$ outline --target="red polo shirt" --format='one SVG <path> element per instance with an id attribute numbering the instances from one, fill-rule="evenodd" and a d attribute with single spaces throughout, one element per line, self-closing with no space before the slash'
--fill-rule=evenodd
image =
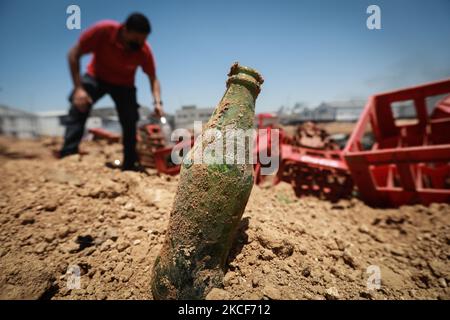
<path id="1" fill-rule="evenodd" d="M 105 20 L 97 23 L 89 28 L 81 34 L 79 41 L 79 46 L 82 53 L 93 53 L 93 56 L 87 68 L 87 74 L 111 84 L 126 86 L 134 86 L 135 74 L 137 67 L 141 66 L 144 72 L 151 77 L 155 77 L 155 60 L 150 45 L 146 42 L 144 46 L 138 51 L 132 51 L 126 48 L 119 40 L 119 31 L 122 25 L 115 21 Z"/>

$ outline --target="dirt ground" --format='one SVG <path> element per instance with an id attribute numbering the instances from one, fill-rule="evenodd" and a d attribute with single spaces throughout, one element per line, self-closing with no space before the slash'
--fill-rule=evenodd
<path id="1" fill-rule="evenodd" d="M 143 173 L 123 172 L 105 167 L 106 160 L 120 159 L 120 146 L 94 142 L 84 143 L 84 149 L 90 153 L 84 156 L 73 156 L 60 160 L 52 159 L 50 150 L 59 142 L 49 139 L 30 141 L 0 137 L 0 299 L 152 299 L 149 287 L 151 270 L 162 243 L 178 181 L 178 177 L 158 176 L 154 170 Z M 450 206 L 446 204 L 404 206 L 397 209 L 372 209 L 356 198 L 334 204 L 313 198 L 296 198 L 289 185 L 283 183 L 273 187 L 254 187 L 230 258 L 223 289 L 213 290 L 207 298 L 228 299 L 450 299 Z M 81 274 L 79 289 L 73 286 L 74 277 L 66 271 L 74 269 L 77 265 Z M 377 286 L 373 278 L 380 271 L 381 283 L 379 289 L 370 290 L 368 283 Z"/>

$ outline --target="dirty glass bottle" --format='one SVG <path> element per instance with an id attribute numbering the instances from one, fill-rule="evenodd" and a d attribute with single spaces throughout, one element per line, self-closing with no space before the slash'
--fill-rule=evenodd
<path id="1" fill-rule="evenodd" d="M 236 140 L 236 148 L 226 148 L 228 134 L 254 129 L 255 104 L 263 79 L 257 71 L 234 63 L 231 68 L 227 82 L 226 92 L 194 145 L 184 159 L 181 168 L 180 178 L 163 246 L 154 264 L 151 283 L 151 291 L 155 299 L 203 299 L 213 287 L 221 287 L 228 255 L 237 231 L 238 226 L 247 203 L 253 184 L 253 167 L 249 157 L 245 157 L 245 161 L 238 161 L 237 153 L 240 145 L 248 153 L 251 144 L 239 144 Z M 223 154 L 218 157 L 217 146 L 224 146 Z"/>

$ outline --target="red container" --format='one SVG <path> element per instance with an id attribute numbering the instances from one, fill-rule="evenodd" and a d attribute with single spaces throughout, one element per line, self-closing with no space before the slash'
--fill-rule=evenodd
<path id="1" fill-rule="evenodd" d="M 446 112 L 449 100 L 448 96 L 438 103 L 431 117 L 427 112 L 427 98 L 450 93 L 450 79 L 413 87 L 375 95 L 370 98 L 344 150 L 344 156 L 355 183 L 363 200 L 370 205 L 384 207 L 394 207 L 406 204 L 420 203 L 426 205 L 435 202 L 450 202 L 450 113 Z M 414 120 L 402 124 L 394 118 L 392 103 L 412 100 L 416 116 Z M 370 129 L 373 134 L 374 144 L 366 149 L 363 146 L 363 136 Z"/>
<path id="2" fill-rule="evenodd" d="M 172 151 L 173 147 L 166 147 L 164 148 L 160 148 L 154 151 L 154 155 L 156 168 L 159 173 L 162 173 L 170 175 L 177 175 L 180 171 L 180 165 L 174 164 L 170 161 Z"/>
<path id="3" fill-rule="evenodd" d="M 192 138 L 191 141 L 178 143 L 174 146 L 167 147 L 156 149 L 154 152 L 155 165 L 158 172 L 170 175 L 177 175 L 181 169 L 181 165 L 173 163 L 171 158 L 172 152 L 180 155 L 181 151 L 187 149 L 185 150 L 190 150 L 194 144 L 194 140 Z M 183 157 L 182 153 L 180 157 Z"/>
<path id="4" fill-rule="evenodd" d="M 120 135 L 113 132 L 111 132 L 101 128 L 92 128 L 88 130 L 89 133 L 93 135 L 93 140 L 102 140 L 102 139 L 107 141 L 110 143 L 115 143 L 120 141 Z"/>

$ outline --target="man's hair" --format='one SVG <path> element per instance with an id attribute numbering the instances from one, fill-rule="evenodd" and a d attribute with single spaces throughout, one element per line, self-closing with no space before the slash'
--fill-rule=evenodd
<path id="1" fill-rule="evenodd" d="M 125 24 L 126 29 L 129 31 L 145 34 L 150 34 L 151 32 L 151 27 L 150 22 L 147 17 L 140 13 L 131 13 L 127 18 L 124 24 Z"/>

